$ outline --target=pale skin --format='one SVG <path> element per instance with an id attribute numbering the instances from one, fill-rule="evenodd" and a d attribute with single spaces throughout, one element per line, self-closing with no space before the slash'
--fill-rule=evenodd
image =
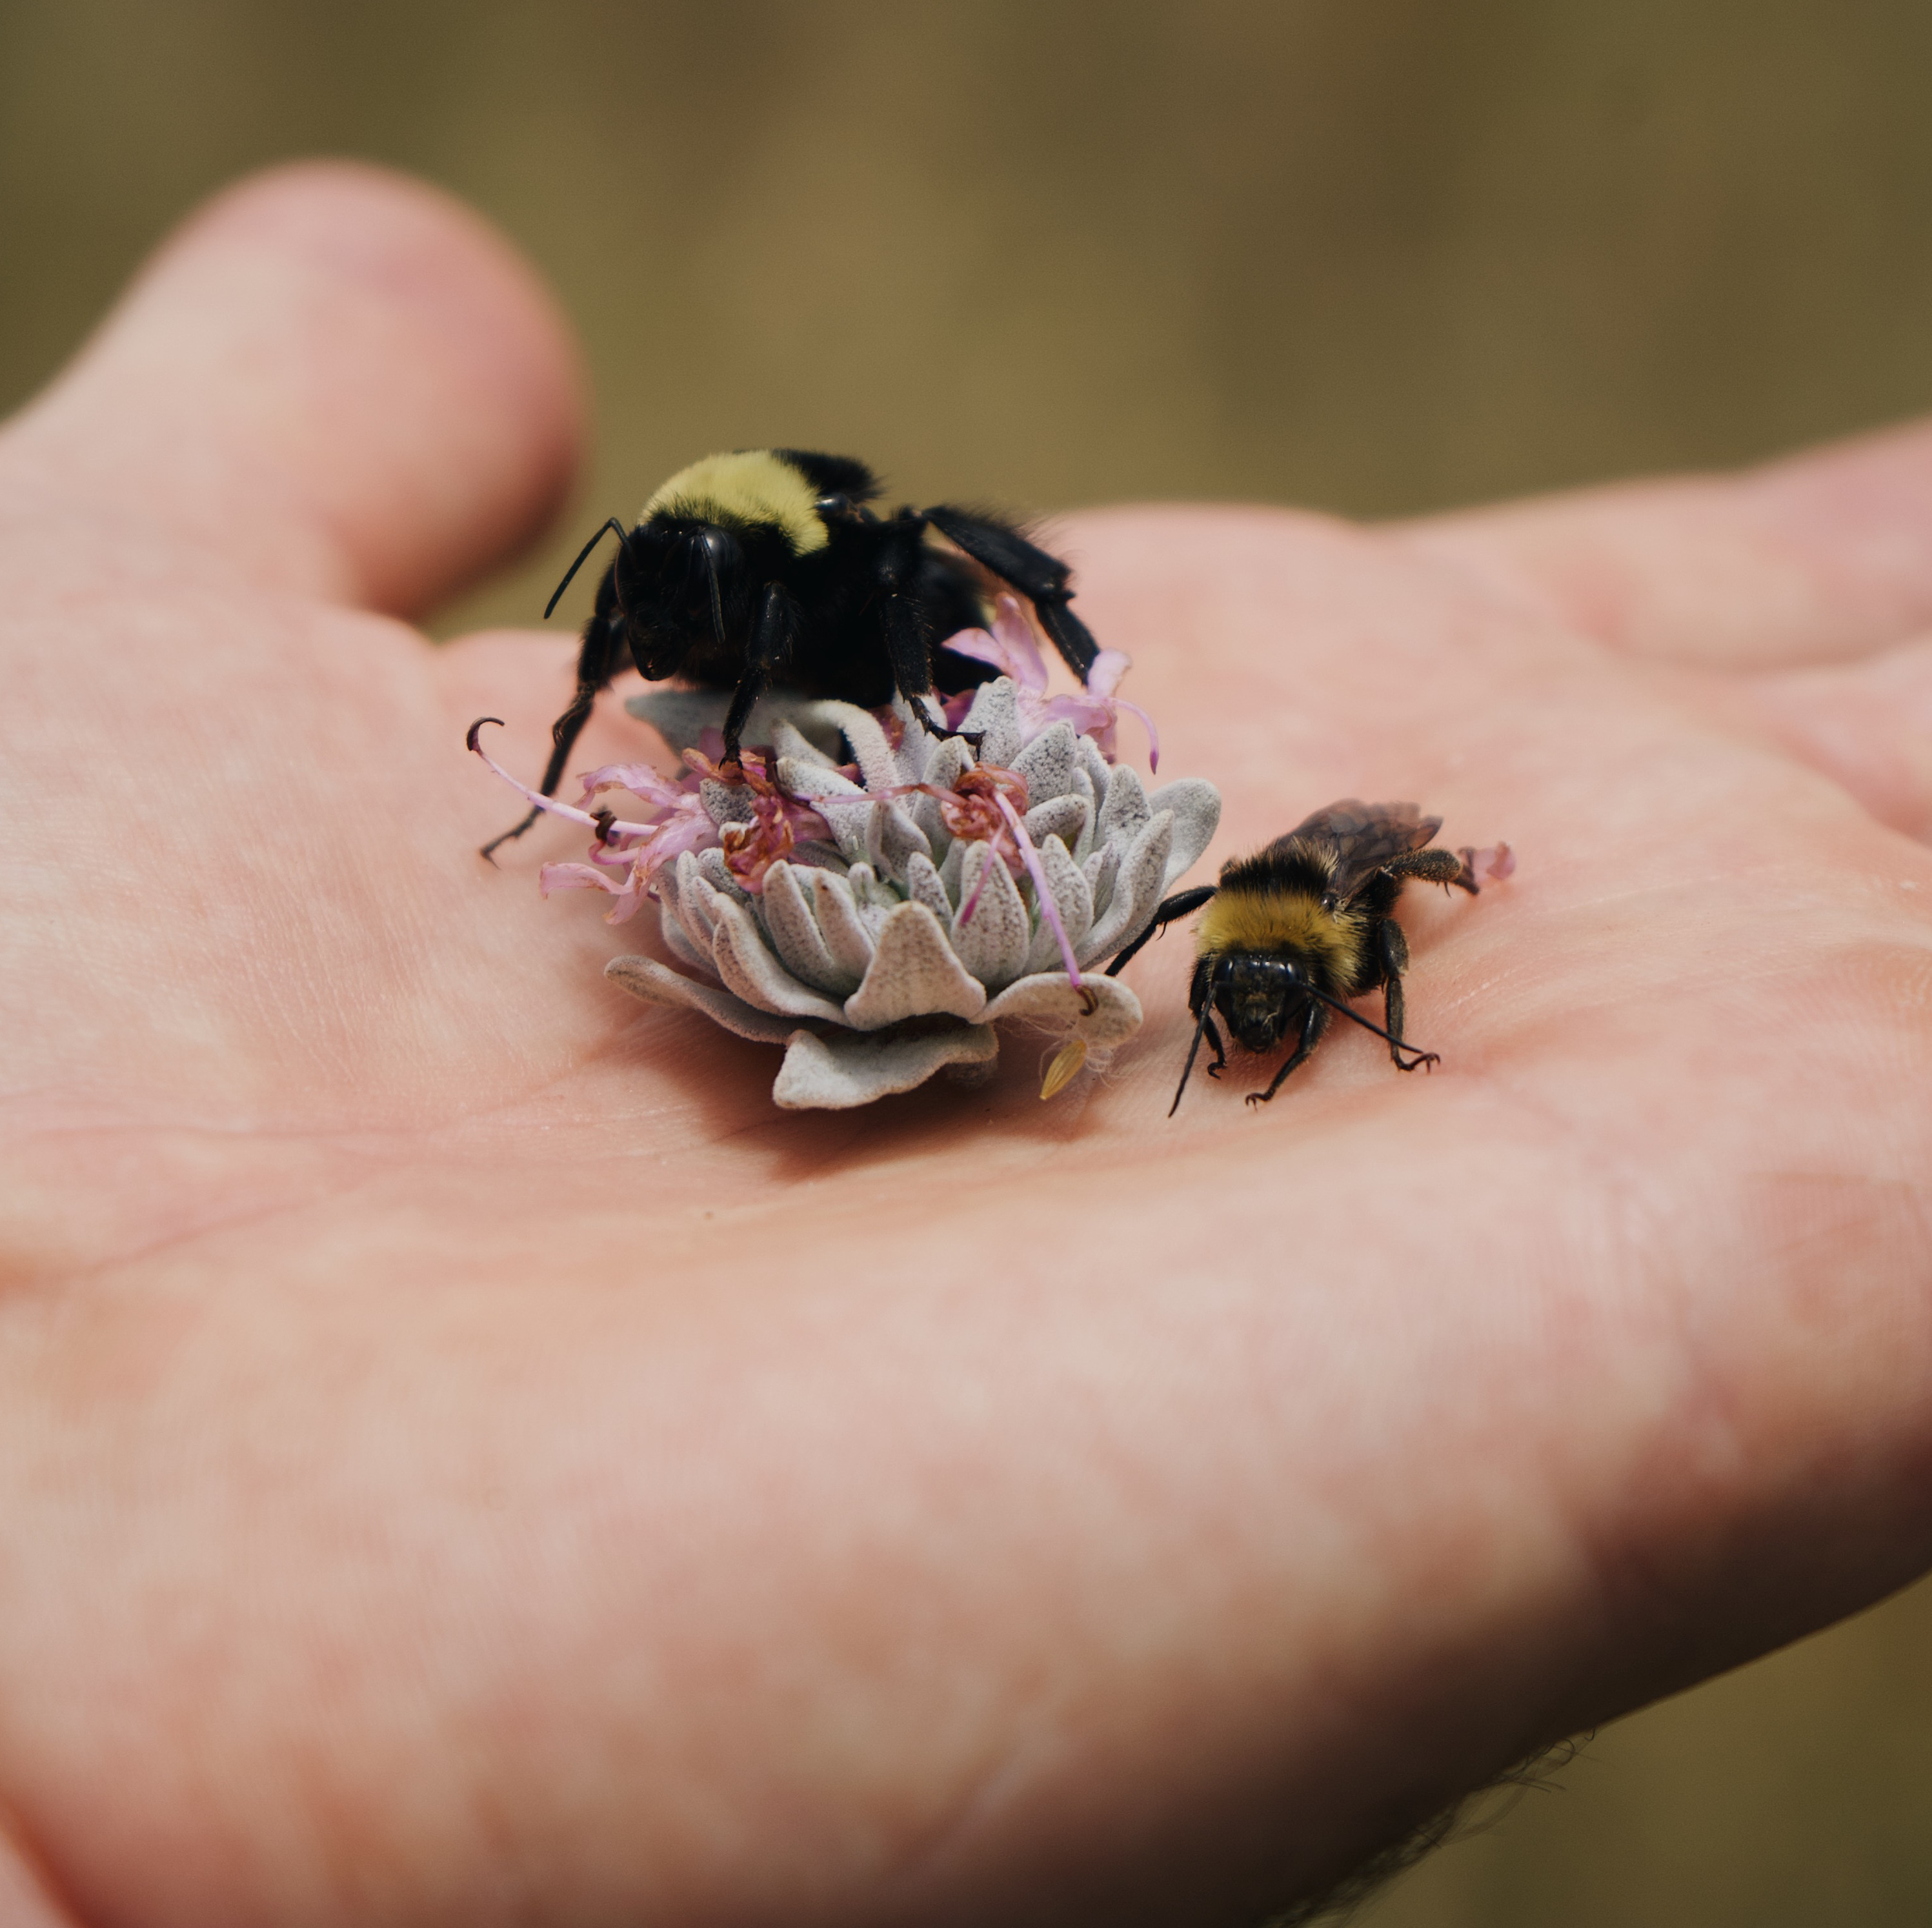
<path id="1" fill-rule="evenodd" d="M 1342 1025 L 1268 1108 L 1240 1103 L 1270 1067 L 1242 1055 L 1165 1117 L 1187 1036 L 1184 928 L 1129 967 L 1150 1023 L 1108 1077 L 1040 1103 L 1038 1040 L 1010 1040 L 999 1079 L 832 1117 L 772 1111 L 773 1052 L 626 999 L 600 967 L 650 936 L 533 881 L 579 837 L 546 825 L 488 869 L 473 853 L 520 808 L 460 747 L 473 715 L 506 716 L 499 754 L 530 770 L 570 685 L 568 637 L 491 634 L 434 649 L 405 622 L 517 549 L 566 494 L 585 409 L 563 325 L 503 244 L 426 190 L 351 169 L 306 169 L 245 186 L 178 237 L 69 373 L 1 442 L 8 1276 L 0 1337 L 0 1924 L 1246 1923 L 1532 1749 L 1816 1627 L 1906 1580 L 1932 1549 L 1932 433 L 1911 430 L 1756 472 L 1376 531 L 1273 511 L 1130 509 L 1069 521 L 1084 613 L 1162 726 L 1165 769 L 1222 783 L 1223 832 L 1192 882 L 1340 796 L 1418 799 L 1456 844 L 1510 841 L 1521 867 L 1474 901 L 1411 887 L 1409 1029 L 1443 1063 L 1404 1077 L 1369 1034 Z M 610 704 L 580 762 L 662 751 Z"/>

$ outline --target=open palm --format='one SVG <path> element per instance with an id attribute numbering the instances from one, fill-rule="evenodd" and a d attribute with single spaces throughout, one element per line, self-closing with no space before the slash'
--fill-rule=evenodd
<path id="1" fill-rule="evenodd" d="M 381 176 L 311 169 L 242 190 L 181 238 L 70 375 L 0 443 L 8 848 L 6 1129 L 10 1285 L 0 1315 L 0 1921 L 118 1923 L 1245 1921 L 1536 1746 L 1798 1633 L 1900 1582 L 1932 1556 L 1932 442 L 1906 435 L 1764 473 L 1379 532 L 1258 511 L 1130 510 L 1073 522 L 1083 610 L 1162 726 L 1165 768 L 1214 776 L 1228 800 L 1216 864 L 1341 796 L 1414 799 L 1446 817 L 1445 843 L 1511 842 L 1518 874 L 1475 900 L 1409 891 L 1410 1030 L 1443 1064 L 1403 1078 L 1373 1037 L 1342 1027 L 1268 1108 L 1239 1102 L 1267 1067 L 1243 1057 L 1165 1117 L 1189 1032 L 1179 930 L 1129 967 L 1150 1023 L 1109 1072 L 1042 1106 L 1034 1054 L 1012 1042 L 990 1087 L 934 1086 L 858 1114 L 784 1115 L 769 1100 L 776 1054 L 623 997 L 600 970 L 633 936 L 532 880 L 572 839 L 545 825 L 490 871 L 473 853 L 516 806 L 460 750 L 471 716 L 506 715 L 505 758 L 530 768 L 568 683 L 568 641 L 483 636 L 436 650 L 398 620 L 514 547 L 567 485 L 578 425 L 569 350 L 522 270 L 456 208 Z M 620 714 L 584 739 L 584 764 L 646 747 Z"/>

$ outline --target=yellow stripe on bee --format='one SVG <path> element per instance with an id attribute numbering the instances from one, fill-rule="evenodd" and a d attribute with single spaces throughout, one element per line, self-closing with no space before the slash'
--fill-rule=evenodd
<path id="1" fill-rule="evenodd" d="M 1196 934 L 1198 953 L 1205 956 L 1237 952 L 1275 952 L 1292 950 L 1324 955 L 1331 961 L 1339 979 L 1350 976 L 1363 940 L 1361 919 L 1325 910 L 1318 898 L 1306 892 L 1223 889 L 1208 904 Z"/>
<path id="2" fill-rule="evenodd" d="M 769 449 L 712 454 L 694 463 L 662 485 L 644 505 L 641 520 L 662 514 L 721 522 L 776 525 L 783 531 L 795 554 L 802 555 L 826 547 L 830 537 L 814 506 L 818 493 L 804 475 Z"/>

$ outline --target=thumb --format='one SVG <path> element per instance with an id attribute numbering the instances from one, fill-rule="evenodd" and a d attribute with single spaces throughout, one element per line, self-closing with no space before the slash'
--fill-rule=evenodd
<path id="1" fill-rule="evenodd" d="M 70 543 L 37 551 L 87 556 L 108 531 L 146 529 L 240 569 L 254 580 L 399 613 L 419 611 L 505 559 L 538 532 L 568 484 L 581 436 L 580 382 L 574 348 L 556 308 L 526 266 L 479 218 L 436 190 L 363 165 L 308 163 L 260 175 L 221 195 L 166 243 L 66 374 L 8 430 L 0 451 L 0 514 L 23 504 L 85 525 Z"/>

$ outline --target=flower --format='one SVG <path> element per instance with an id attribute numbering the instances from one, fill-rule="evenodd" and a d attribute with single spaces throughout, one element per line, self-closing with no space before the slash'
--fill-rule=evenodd
<path id="1" fill-rule="evenodd" d="M 1047 696 L 1048 674 L 1030 624 L 1016 598 L 999 597 L 992 631 L 968 630 L 948 638 L 945 647 L 954 652 L 994 664 L 1012 680 L 1023 744 L 1058 721 L 1070 721 L 1077 733 L 1091 736 L 1106 762 L 1115 760 L 1118 712 L 1126 709 L 1139 718 L 1148 736 L 1150 770 L 1158 770 L 1159 743 L 1156 728 L 1144 709 L 1114 694 L 1130 664 L 1130 658 L 1118 650 L 1102 650 L 1089 670 L 1085 688 L 1076 693 Z M 965 692 L 946 703 L 949 727 L 957 727 L 971 700 L 973 692 Z"/>
<path id="2" fill-rule="evenodd" d="M 1145 929 L 1167 887 L 1203 853 L 1219 822 L 1220 796 L 1208 782 L 1184 778 L 1148 795 L 1131 769 L 1109 763 L 1094 736 L 1058 715 L 1026 734 L 1021 687 L 1004 676 L 976 689 L 962 720 L 980 739 L 978 756 L 961 738 L 934 739 L 901 700 L 877 714 L 844 703 L 767 700 L 752 720 L 770 747 L 722 770 L 698 743 L 728 697 L 701 692 L 653 691 L 628 706 L 658 726 L 688 766 L 676 782 L 627 764 L 590 773 L 584 801 L 614 788 L 638 798 L 657 814 L 645 823 L 547 803 L 597 832 L 589 863 L 544 867 L 545 889 L 586 883 L 613 894 L 612 922 L 633 915 L 646 894 L 657 900 L 663 943 L 682 970 L 639 955 L 614 958 L 606 974 L 640 999 L 699 1012 L 736 1034 L 786 1046 L 772 1096 L 783 1108 L 849 1108 L 922 1083 L 941 1069 L 972 1078 L 990 1075 L 1003 1019 L 1043 1024 L 1063 1041 L 1058 1066 L 1098 1062 L 1140 1027 L 1142 1009 L 1131 989 L 1094 970 Z M 854 760 L 841 765 L 827 750 L 842 738 Z"/>

